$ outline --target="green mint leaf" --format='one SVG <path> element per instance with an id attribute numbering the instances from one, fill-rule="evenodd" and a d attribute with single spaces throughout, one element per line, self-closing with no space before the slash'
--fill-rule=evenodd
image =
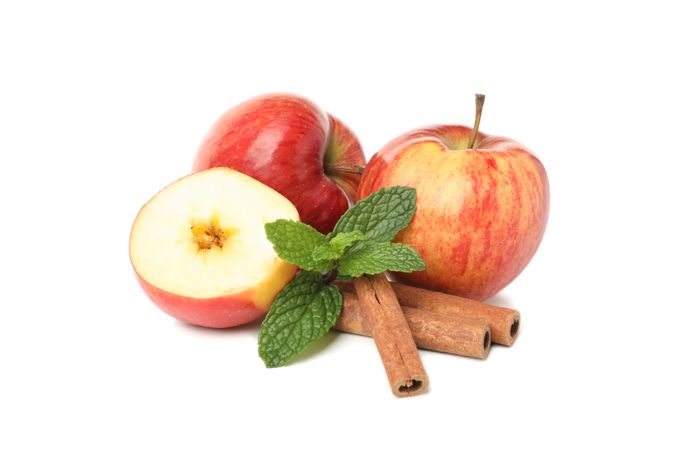
<path id="1" fill-rule="evenodd" d="M 279 257 L 305 270 L 325 272 L 331 270 L 333 266 L 330 262 L 324 261 L 317 261 L 312 256 L 314 250 L 319 246 L 328 242 L 328 238 L 310 226 L 300 222 L 285 219 L 281 219 L 265 224 L 265 230 L 267 238 L 273 245 L 275 251 Z"/>
<path id="2" fill-rule="evenodd" d="M 327 332 L 335 323 L 342 308 L 343 301 L 341 293 L 336 286 L 324 284 L 320 273 L 303 271 L 298 274 L 277 296 L 261 325 L 258 343 L 259 354 L 267 367 L 277 367 L 285 364 L 291 358 Z"/>
<path id="3" fill-rule="evenodd" d="M 334 261 L 342 257 L 346 249 L 355 243 L 366 239 L 365 235 L 359 231 L 354 231 L 350 232 L 344 232 L 338 233 L 329 240 L 329 242 L 322 244 L 315 248 L 312 256 L 317 261 Z"/>
<path id="4" fill-rule="evenodd" d="M 338 274 L 341 276 L 359 277 L 365 274 L 371 275 L 380 273 L 388 270 L 400 272 L 410 272 L 419 270 L 423 270 L 425 266 L 424 262 L 416 250 L 404 244 L 393 243 L 365 242 L 361 242 L 349 250 L 339 262 L 338 269 Z"/>
<path id="5" fill-rule="evenodd" d="M 338 251 L 341 257 L 343 255 L 345 250 L 353 244 L 359 241 L 362 241 L 366 239 L 366 236 L 362 232 L 357 230 L 357 231 L 344 232 L 340 232 L 330 238 L 329 243 L 332 247 Z"/>
<path id="6" fill-rule="evenodd" d="M 364 199 L 356 203 L 353 207 L 346 211 L 338 221 L 333 231 L 328 237 L 332 237 L 341 232 L 361 231 L 370 242 L 390 242 L 400 230 L 404 229 L 410 222 L 415 212 L 416 206 L 416 192 L 414 188 L 399 186 L 393 187 L 383 188 Z"/>

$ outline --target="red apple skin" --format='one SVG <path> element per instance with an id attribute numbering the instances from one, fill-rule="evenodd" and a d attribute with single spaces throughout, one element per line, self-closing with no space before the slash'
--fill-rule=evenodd
<path id="1" fill-rule="evenodd" d="M 136 277 L 145 293 L 157 307 L 169 315 L 181 321 L 194 325 L 212 328 L 226 328 L 241 325 L 264 317 L 269 308 L 269 304 L 261 305 L 256 300 L 260 287 L 253 288 L 230 295 L 205 299 L 201 299 L 182 296 L 161 289 L 147 282 L 134 270 Z M 285 274 L 280 280 L 268 282 L 268 288 L 274 291 L 272 298 L 290 281 L 297 269 L 295 268 Z"/>
<path id="2" fill-rule="evenodd" d="M 365 157 L 358 140 L 352 131 L 334 117 L 324 112 L 316 105 L 305 98 L 288 94 L 268 94 L 251 99 L 229 110 L 215 122 L 200 146 L 192 168 L 195 172 L 214 167 L 229 167 L 253 177 L 276 190 L 290 200 L 299 211 L 301 221 L 324 233 L 331 231 L 339 218 L 348 208 L 350 201 L 354 200 L 360 177 L 359 173 L 353 173 L 331 169 L 335 164 L 365 166 Z"/>
<path id="3" fill-rule="evenodd" d="M 396 241 L 410 245 L 418 251 L 426 263 L 425 271 L 392 274 L 398 281 L 482 301 L 496 294 L 518 276 L 534 255 L 542 239 L 549 214 L 549 185 L 546 172 L 541 162 L 525 146 L 507 138 L 478 134 L 476 151 L 468 148 L 472 128 L 455 125 L 441 125 L 411 131 L 390 142 L 370 160 L 363 175 L 358 194 L 361 199 L 383 187 L 401 185 L 417 188 L 417 210 L 410 225 L 396 236 Z"/>

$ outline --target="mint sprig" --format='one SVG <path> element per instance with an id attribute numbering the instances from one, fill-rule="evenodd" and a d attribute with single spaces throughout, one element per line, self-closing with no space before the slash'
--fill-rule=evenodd
<path id="1" fill-rule="evenodd" d="M 338 268 L 338 274 L 341 276 L 359 277 L 365 274 L 370 275 L 378 274 L 388 270 L 400 272 L 409 272 L 423 270 L 425 266 L 423 261 L 417 252 L 412 248 L 404 244 L 395 243 L 369 242 L 352 249 L 341 259 Z"/>
<path id="2" fill-rule="evenodd" d="M 277 367 L 286 363 L 289 359 L 303 350 L 311 343 L 326 333 L 335 323 L 342 308 L 343 300 L 339 289 L 333 285 L 323 285 L 321 273 L 302 271 L 277 296 L 262 324 L 259 339 L 259 354 L 267 367 Z"/>
<path id="3" fill-rule="evenodd" d="M 356 203 L 353 207 L 346 211 L 338 221 L 329 237 L 341 232 L 361 231 L 370 242 L 390 242 L 400 230 L 404 229 L 410 222 L 416 210 L 416 191 L 412 188 L 400 186 L 384 188 L 372 194 L 365 199 Z"/>
<path id="4" fill-rule="evenodd" d="M 279 257 L 305 270 L 321 272 L 331 270 L 332 266 L 331 261 L 318 260 L 313 257 L 313 253 L 316 248 L 328 243 L 329 239 L 324 235 L 310 226 L 300 222 L 285 219 L 281 219 L 264 225 L 267 238 L 273 245 L 275 251 Z"/>
<path id="5" fill-rule="evenodd" d="M 335 261 L 344 255 L 346 250 L 355 243 L 366 239 L 365 235 L 359 231 L 354 231 L 350 232 L 341 232 L 332 237 L 328 242 L 318 245 L 313 251 L 312 255 L 315 260 L 324 261 Z"/>
<path id="6" fill-rule="evenodd" d="M 336 276 L 343 280 L 368 274 L 372 275 L 389 270 L 407 272 L 425 269 L 424 262 L 413 248 L 403 244 L 389 242 L 409 224 L 415 212 L 416 193 L 412 188 L 396 186 L 381 189 L 355 205 L 343 214 L 332 232 L 327 236 L 303 223 L 287 220 L 278 220 L 265 225 L 266 235 L 279 257 L 303 269 L 277 296 L 260 328 L 258 344 L 259 354 L 268 368 L 283 365 L 327 332 L 335 323 L 342 308 L 342 296 L 337 287 L 329 284 Z"/>

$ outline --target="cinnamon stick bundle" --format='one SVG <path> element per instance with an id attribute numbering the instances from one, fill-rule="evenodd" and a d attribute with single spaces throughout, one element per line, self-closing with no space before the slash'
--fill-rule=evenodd
<path id="1" fill-rule="evenodd" d="M 450 316 L 415 308 L 401 307 L 402 310 L 416 344 L 418 348 L 483 359 L 487 357 L 491 342 L 489 325 L 486 321 L 475 319 L 468 319 L 450 315 Z M 356 295 L 348 292 L 343 292 L 343 310 L 333 328 L 340 331 L 367 336 L 372 336 L 371 328 L 360 306 Z"/>
<path id="2" fill-rule="evenodd" d="M 426 390 L 428 386 L 428 378 L 421 361 L 412 335 L 392 287 L 384 274 L 372 276 L 363 276 L 352 280 L 358 297 L 358 302 L 369 325 L 379 353 L 384 365 L 392 391 L 396 396 L 401 397 L 416 395 Z"/>
<path id="3" fill-rule="evenodd" d="M 487 321 L 490 327 L 492 342 L 503 345 L 511 346 L 517 338 L 521 320 L 519 311 L 508 308 L 500 307 L 479 302 L 474 300 L 394 282 L 391 285 L 399 302 L 403 306 L 434 312 L 461 319 L 478 318 Z M 354 292 L 354 288 L 351 283 L 341 282 L 337 284 L 343 292 Z"/>
<path id="4" fill-rule="evenodd" d="M 510 346 L 515 342 L 520 326 L 520 313 L 516 310 L 487 304 L 470 299 L 415 287 L 399 283 L 392 283 L 393 288 L 402 305 L 447 314 L 453 314 L 463 317 L 480 317 L 486 319 L 490 325 L 493 343 Z"/>

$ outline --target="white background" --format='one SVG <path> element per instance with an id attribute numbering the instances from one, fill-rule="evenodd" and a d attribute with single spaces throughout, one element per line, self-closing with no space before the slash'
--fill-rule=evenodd
<path id="1" fill-rule="evenodd" d="M 1 197 L 0 448 L 71 448 L 296 448 L 547 448 L 592 447 L 673 448 L 673 318 L 674 314 L 673 127 L 673 15 L 658 3 L 524 2 L 416 2 L 410 4 L 350 2 L 201 3 L 87 2 L 3 2 L 0 8 L 0 193 Z M 369 156 L 402 131 L 434 123 L 472 123 L 475 91 L 488 94 L 481 130 L 521 140 L 543 160 L 551 180 L 552 208 L 545 240 L 530 266 L 492 302 L 518 308 L 523 316 L 522 334 L 513 348 L 496 347 L 485 362 L 424 351 L 421 356 L 432 381 L 428 394 L 402 400 L 391 396 L 376 349 L 370 339 L 332 334 L 292 366 L 268 371 L 256 354 L 256 326 L 217 331 L 181 325 L 155 308 L 136 284 L 127 255 L 128 232 L 137 210 L 158 190 L 189 171 L 195 150 L 212 122 L 224 111 L 251 96 L 271 91 L 289 91 L 307 96 L 354 128 Z"/>

